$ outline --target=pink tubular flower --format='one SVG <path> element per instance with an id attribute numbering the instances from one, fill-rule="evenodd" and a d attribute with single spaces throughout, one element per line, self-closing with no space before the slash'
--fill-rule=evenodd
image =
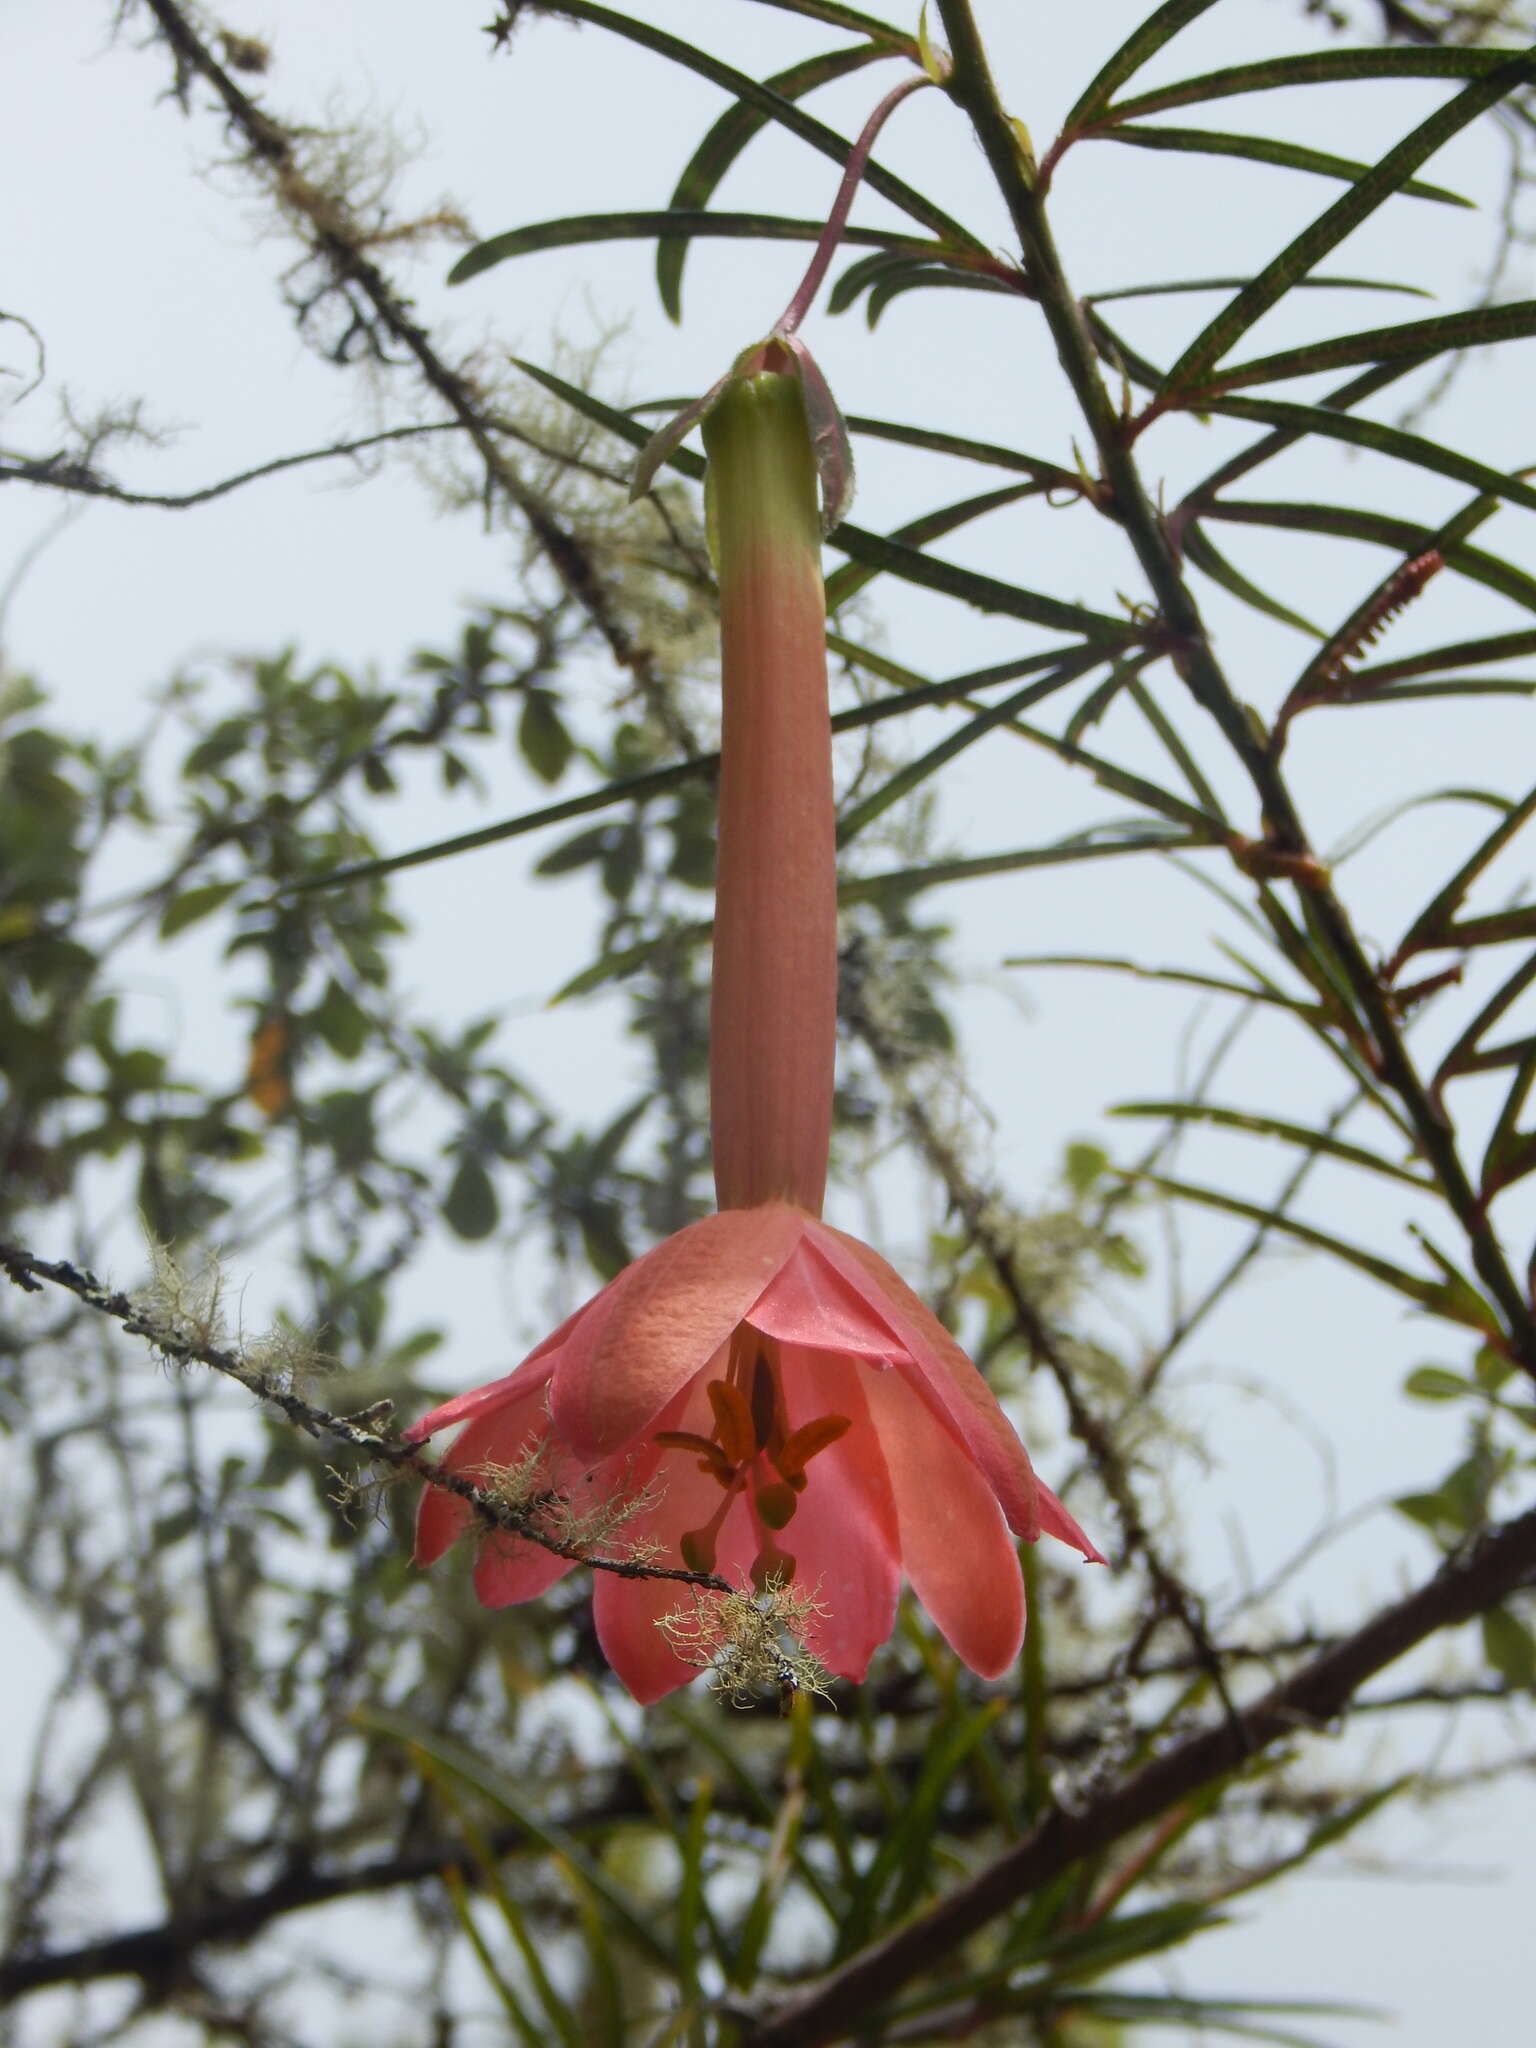
<path id="1" fill-rule="evenodd" d="M 828 1160 L 836 1018 L 836 869 L 817 489 L 819 393 L 794 342 L 773 337 L 743 358 L 704 413 L 711 537 L 720 579 L 723 707 L 711 1044 L 711 1125 L 719 1213 L 689 1226 L 631 1265 L 503 1380 L 447 1402 L 406 1432 L 413 1442 L 463 1423 L 443 1466 L 467 1477 L 536 1469 L 539 1487 L 578 1518 L 609 1503 L 634 1503 L 621 1532 L 662 1562 L 763 1591 L 789 1582 L 814 1597 L 806 1644 L 834 1674 L 858 1681 L 893 1625 L 902 1572 L 959 1656 L 982 1676 L 997 1677 L 1018 1654 L 1025 1618 L 1016 1539 L 1049 1533 L 1102 1562 L 1079 1526 L 1044 1485 L 984 1381 L 949 1333 L 876 1252 L 819 1220 Z M 695 1674 L 658 1623 L 679 1605 L 677 1583 L 596 1572 L 593 1610 L 604 1655 L 638 1701 L 653 1702 Z M 481 1538 L 474 1585 L 490 1607 L 533 1599 L 571 1567 L 566 1559 L 530 1540 L 495 1531 Z M 461 1497 L 429 1486 L 419 1512 L 416 1560 L 429 1565 L 469 1526 L 473 1511 Z"/>

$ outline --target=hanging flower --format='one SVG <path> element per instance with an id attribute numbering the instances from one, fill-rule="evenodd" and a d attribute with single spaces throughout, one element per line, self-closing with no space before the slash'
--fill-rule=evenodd
<path id="1" fill-rule="evenodd" d="M 820 539 L 844 513 L 853 485 L 846 429 L 825 380 L 796 331 L 823 278 L 876 132 L 921 76 L 889 93 L 861 135 L 807 276 L 772 333 L 653 438 L 636 468 L 636 494 L 695 423 L 704 427 L 708 531 L 720 588 L 722 719 L 710 1044 L 711 1139 L 719 1213 L 685 1228 L 627 1268 L 504 1379 L 445 1403 L 406 1432 L 412 1442 L 461 1424 L 444 1471 L 513 1490 L 533 1526 L 609 1532 L 618 1552 L 762 1593 L 794 1590 L 807 1646 L 836 1675 L 859 1681 L 893 1625 L 903 1572 L 956 1653 L 982 1676 L 999 1676 L 1019 1653 L 1025 1597 L 1015 1542 L 1050 1533 L 1099 1563 L 1099 1553 L 1033 1469 L 990 1390 L 952 1336 L 875 1251 L 821 1221 L 832 1117 L 837 991 L 836 852 Z M 695 1675 L 673 1617 L 680 1590 L 675 1580 L 595 1571 L 594 1616 L 604 1655 L 638 1701 L 654 1701 Z M 530 1538 L 496 1530 L 481 1534 L 473 1582 L 488 1607 L 534 1599 L 571 1568 L 572 1560 Z M 429 1565 L 472 1525 L 473 1508 L 451 1490 L 428 1487 L 419 1512 L 416 1560 Z"/>
<path id="2" fill-rule="evenodd" d="M 873 1250 L 785 1201 L 703 1218 L 634 1263 L 505 1379 L 442 1405 L 407 1433 L 415 1441 L 462 1422 L 445 1469 L 472 1477 L 536 1464 L 539 1486 L 571 1513 L 629 1497 L 643 1505 L 621 1528 L 624 1546 L 654 1546 L 660 1560 L 763 1590 L 776 1580 L 815 1593 L 806 1644 L 834 1674 L 858 1681 L 893 1626 L 902 1572 L 956 1653 L 982 1676 L 997 1677 L 1017 1656 L 1024 1624 L 1023 1586 L 1013 1539 L 1049 1534 L 1102 1561 L 1075 1521 L 1042 1483 L 982 1378 L 946 1329 Z M 637 1700 L 649 1704 L 696 1674 L 658 1625 L 679 1603 L 676 1582 L 594 1573 L 594 1615 L 602 1652 Z M 473 1582 L 488 1607 L 535 1598 L 572 1567 L 533 1541 L 497 1532 L 482 1536 Z M 429 1565 L 465 1531 L 474 1511 L 457 1495 L 429 1488 L 419 1513 L 417 1562 Z"/>
<path id="3" fill-rule="evenodd" d="M 711 1044 L 711 1127 L 719 1212 L 686 1228 L 631 1265 L 505 1379 L 445 1403 L 407 1433 L 415 1442 L 462 1423 L 444 1468 L 477 1479 L 518 1472 L 575 1527 L 618 1503 L 624 1549 L 760 1591 L 790 1584 L 810 1596 L 806 1644 L 833 1673 L 857 1681 L 893 1625 L 902 1572 L 959 1656 L 985 1677 L 1002 1673 L 1020 1649 L 1025 1605 L 1015 1541 L 1050 1533 L 1100 1562 L 1092 1543 L 1035 1474 L 995 1398 L 955 1340 L 876 1252 L 819 1220 L 828 1160 L 836 1022 L 836 872 L 816 458 L 797 358 L 771 338 L 718 391 L 704 414 L 710 525 L 720 583 L 723 710 Z M 603 1653 L 637 1699 L 652 1702 L 695 1674 L 661 1623 L 679 1603 L 676 1582 L 595 1572 L 594 1612 Z M 570 1568 L 570 1561 L 529 1539 L 494 1531 L 481 1536 L 474 1585 L 487 1606 L 535 1598 Z M 469 1527 L 473 1511 L 458 1495 L 429 1487 L 419 1512 L 417 1561 L 429 1565 Z"/>

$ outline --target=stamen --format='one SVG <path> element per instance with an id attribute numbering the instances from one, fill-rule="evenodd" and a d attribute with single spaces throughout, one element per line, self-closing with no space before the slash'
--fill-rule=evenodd
<path id="1" fill-rule="evenodd" d="M 663 1447 L 683 1449 L 694 1453 L 698 1460 L 698 1470 L 711 1474 L 722 1487 L 729 1487 L 736 1475 L 736 1469 L 726 1456 L 720 1445 L 696 1433 L 683 1430 L 657 1431 L 651 1441 Z"/>
<path id="2" fill-rule="evenodd" d="M 715 1416 L 716 1429 L 725 1457 L 734 1468 L 750 1462 L 757 1449 L 751 1407 L 740 1388 L 725 1381 L 711 1380 L 705 1388 Z"/>
<path id="3" fill-rule="evenodd" d="M 781 1475 L 796 1491 L 803 1490 L 805 1483 L 804 1469 L 810 1460 L 842 1437 L 851 1426 L 851 1418 L 835 1414 L 813 1419 L 795 1430 L 781 1447 L 773 1461 Z"/>
<path id="4" fill-rule="evenodd" d="M 711 1573 L 715 1570 L 717 1533 L 710 1525 L 695 1531 L 684 1532 L 679 1539 L 679 1548 L 684 1565 L 688 1570 L 701 1573 Z"/>
<path id="5" fill-rule="evenodd" d="M 772 1364 L 764 1351 L 756 1355 L 751 1386 L 751 1412 L 756 1449 L 766 1449 L 776 1434 L 778 1397 L 777 1377 Z"/>

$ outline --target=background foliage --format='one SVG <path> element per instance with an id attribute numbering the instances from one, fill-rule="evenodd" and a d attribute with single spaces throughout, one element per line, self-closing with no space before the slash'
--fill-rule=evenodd
<path id="1" fill-rule="evenodd" d="M 530 66 L 570 25 L 708 81 L 724 109 L 648 209 L 553 218 L 474 240 L 452 207 L 402 219 L 376 138 L 286 117 L 265 44 L 175 0 L 134 0 L 118 38 L 147 43 L 145 118 L 205 124 L 224 179 L 290 238 L 282 291 L 303 341 L 368 388 L 376 426 L 262 469 L 394 460 L 508 542 L 504 586 L 379 677 L 283 645 L 189 664 L 110 746 L 59 718 L 39 677 L 0 674 L 0 1257 L 13 1281 L 0 1320 L 1 1566 L 56 1648 L 56 1682 L 10 1825 L 1 1988 L 13 2040 L 777 2043 L 983 2040 L 1088 2048 L 1168 2030 L 1284 2041 L 1336 2039 L 1298 1970 L 1289 2000 L 1246 2003 L 1198 1990 L 1202 1932 L 1400 1803 L 1526 1769 L 1536 1677 L 1530 1018 L 1536 935 L 1518 837 L 1536 805 L 1518 758 L 1350 824 L 1358 848 L 1456 808 L 1460 832 L 1427 894 L 1408 862 L 1356 899 L 1332 829 L 1310 822 L 1320 753 L 1389 751 L 1383 725 L 1428 706 L 1450 731 L 1536 689 L 1532 471 L 1440 438 L 1444 386 L 1474 350 L 1530 347 L 1526 208 L 1536 61 L 1520 7 L 1308 8 L 1309 49 L 1267 58 L 1252 4 L 1253 61 L 1211 74 L 1180 70 L 1178 39 L 1216 0 L 1173 0 L 1093 57 L 1061 136 L 1028 135 L 986 63 L 998 7 L 939 0 L 922 30 L 824 0 L 777 0 L 804 53 L 764 82 L 730 64 L 736 0 L 706 11 L 698 43 L 588 0 L 504 11 L 490 42 Z M 850 233 L 829 308 L 898 350 L 906 297 L 930 293 L 959 338 L 984 295 L 1048 342 L 1060 374 L 1034 453 L 926 420 L 877 419 L 843 386 L 857 439 L 929 462 L 928 511 L 897 518 L 872 494 L 829 540 L 846 905 L 837 1158 L 845 1201 L 882 1174 L 928 1230 L 929 1287 L 1115 1560 L 1098 1578 L 1027 1555 L 1033 1621 L 1018 1674 L 981 1685 L 912 1612 L 863 1689 L 725 1704 L 702 1689 L 639 1716 L 601 1665 L 579 1572 L 534 1607 L 486 1615 L 458 1570 L 415 1576 L 394 1419 L 485 1374 L 433 1270 L 442 1246 L 515 1247 L 524 1291 L 569 1302 L 708 1205 L 703 1039 L 712 848 L 712 588 L 690 452 L 632 509 L 626 473 L 652 415 L 623 404 L 622 347 L 468 350 L 424 325 L 394 266 L 455 242 L 461 282 L 554 248 L 654 242 L 661 305 L 687 320 L 699 240 L 810 241 L 816 221 L 727 208 L 720 190 L 772 124 L 837 162 L 848 143 L 814 113 L 819 89 L 870 70 L 870 96 L 943 45 L 955 147 L 980 144 L 1010 229 L 1006 248 L 876 163 L 866 182 L 889 205 Z M 1320 1625 L 1303 1574 L 1349 1522 L 1295 1528 L 1281 1568 L 1234 1586 L 1189 1539 L 1188 1474 L 1222 1469 L 1174 1394 L 1190 1340 L 1281 1243 L 1412 1308 L 1394 1384 L 1439 1425 L 1420 1483 L 1386 1511 L 1418 1532 L 1416 1577 L 1355 1584 Z M 967 1087 L 947 889 L 1091 864 L 1107 897 L 1140 856 L 1218 906 L 1203 958 L 1143 954 L 1007 952 L 1011 969 L 1154 980 L 1225 1007 L 1183 1083 L 1158 1100 L 1101 1102 L 1136 1123 L 1068 1149 L 1052 1186 L 1010 1185 Z M 505 1022 L 418 978 L 393 873 L 428 861 L 445 893 L 485 844 L 520 838 L 538 895 L 596 906 L 595 955 L 560 1000 L 622 1000 L 630 1092 L 575 1121 L 509 1061 Z M 1063 163 L 1103 148 L 1135 179 L 1149 151 L 1260 163 L 1306 190 L 1295 233 L 1237 275 L 1084 290 L 1051 228 Z M 157 494 L 131 406 L 47 421 L 46 338 L 6 307 L 14 395 L 0 466 L 16 493 L 196 509 L 254 479 Z M 985 742 L 1097 794 L 1081 826 L 993 851 L 953 851 L 928 800 Z M 1465 207 L 1493 214 L 1487 268 L 1461 308 L 1429 308 L 1414 277 L 1352 280 L 1333 252 L 1381 207 Z M 1250 108 L 1394 79 L 1433 89 L 1374 163 L 1287 141 Z M 882 594 L 905 587 L 990 618 L 1006 654 L 942 677 L 893 659 Z M 978 522 L 1016 513 L 1114 533 L 1119 574 L 1033 588 L 1026 545 L 968 549 Z M 1252 613 L 1290 667 L 1260 702 L 1206 627 L 1223 605 Z M 1469 195 L 1438 183 L 1435 152 L 1478 123 L 1507 149 L 1505 182 Z M 204 1027 L 152 1046 L 126 997 L 147 972 L 182 989 Z M 1341 502 L 1286 495 L 1286 459 L 1320 445 L 1377 459 L 1341 469 Z M 1269 1029 L 1271 1093 L 1226 1098 L 1227 1054 L 1252 1023 Z M 1167 1245 L 1193 1211 L 1237 1225 L 1188 1285 Z M 81 1875 L 129 1845 L 143 1881 L 82 1912 Z M 510 756 L 543 798 L 508 821 L 498 803 Z M 1315 565 L 1347 548 L 1353 597 L 1331 611 Z M 1396 470 L 1434 480 L 1438 517 L 1405 512 Z M 1452 1712 L 1477 1719 L 1475 1755 L 1440 1745 Z M 427 845 L 415 819 L 495 815 Z M 1308 1206 L 1331 1170 L 1354 1179 L 1343 1206 Z M 1188 1948 L 1177 1978 L 1137 1967 Z"/>

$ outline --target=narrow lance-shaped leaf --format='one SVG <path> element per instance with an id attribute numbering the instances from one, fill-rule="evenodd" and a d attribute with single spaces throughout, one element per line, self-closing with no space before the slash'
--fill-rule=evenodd
<path id="1" fill-rule="evenodd" d="M 1409 49 L 1373 48 L 1324 50 L 1229 67 L 1159 87 L 1113 105 L 1104 117 L 1110 121 L 1140 118 L 1150 113 L 1260 91 L 1334 82 L 1355 82 L 1367 79 L 1484 79 L 1508 61 L 1509 51 L 1496 49 L 1425 48 Z"/>
<path id="2" fill-rule="evenodd" d="M 1536 580 L 1501 557 L 1440 537 L 1436 530 L 1408 520 L 1360 508 L 1321 505 L 1313 502 L 1248 501 L 1223 498 L 1206 508 L 1204 518 L 1337 536 L 1380 545 L 1410 559 L 1433 547 L 1456 572 L 1499 593 L 1536 612 Z"/>
<path id="3" fill-rule="evenodd" d="M 1186 392 L 1226 355 L 1245 331 L 1282 298 L 1293 281 L 1306 273 L 1404 183 L 1420 164 L 1491 106 L 1536 75 L 1536 53 L 1523 53 L 1473 82 L 1423 122 L 1294 240 L 1200 333 L 1169 372 L 1164 389 L 1169 395 Z"/>
<path id="4" fill-rule="evenodd" d="M 845 846 L 878 817 L 995 728 L 1066 685 L 1102 660 L 1102 655 L 1092 649 L 1065 662 L 1048 675 L 976 715 L 963 726 L 917 759 L 908 762 L 840 819 L 838 830 L 838 846 Z"/>
<path id="5" fill-rule="evenodd" d="M 1186 26 L 1214 5 L 1216 0 L 1167 0 L 1142 22 L 1104 64 L 1074 104 L 1062 126 L 1065 137 L 1100 116 L 1119 87 Z"/>
<path id="6" fill-rule="evenodd" d="M 1139 979 L 1164 982 L 1228 995 L 1243 1001 L 1275 1006 L 1313 1022 L 1323 1015 L 1318 1005 L 1284 994 L 1272 982 L 1252 985 L 1192 970 L 1149 966 L 1118 956 L 1044 954 L 1004 957 L 1003 966 L 1013 968 L 1080 968 L 1123 973 Z"/>
<path id="7" fill-rule="evenodd" d="M 929 263 L 903 262 L 892 266 L 871 286 L 866 303 L 866 324 L 873 332 L 891 301 L 912 291 L 931 289 L 968 291 L 1007 296 L 1016 299 L 1021 295 L 1016 288 L 1002 280 L 949 265 Z"/>
<path id="8" fill-rule="evenodd" d="M 1303 436 L 1298 429 L 1271 430 L 1236 455 L 1225 460 L 1186 496 L 1173 516 L 1179 521 L 1190 507 L 1205 508 L 1231 483 L 1299 443 Z M 1318 409 L 1344 412 L 1407 374 L 1416 366 L 1412 358 L 1385 365 L 1377 365 L 1317 400 Z"/>
<path id="9" fill-rule="evenodd" d="M 1435 1183 L 1421 1171 L 1393 1162 L 1376 1153 L 1326 1132 L 1281 1119 L 1209 1103 L 1173 1101 L 1141 1101 L 1115 1105 L 1109 1114 L 1130 1118 L 1155 1118 L 1184 1123 L 1198 1122 L 1278 1140 L 1386 1176 L 1422 1192 L 1435 1193 Z"/>
<path id="10" fill-rule="evenodd" d="M 1238 600 L 1265 615 L 1321 641 L 1326 637 L 1316 625 L 1270 596 L 1250 580 L 1218 550 L 1198 522 L 1192 522 L 1182 530 L 1183 551 L 1189 563 Z"/>
<path id="11" fill-rule="evenodd" d="M 1002 487 L 935 510 L 894 530 L 890 539 L 911 548 L 922 548 L 976 520 L 1040 491 L 1041 485 L 1032 481 Z M 851 562 L 826 578 L 826 602 L 829 612 L 846 603 L 881 572 L 867 562 Z"/>
<path id="12" fill-rule="evenodd" d="M 1448 943 L 1446 927 L 1472 885 L 1536 811 L 1535 787 L 1499 821 L 1435 895 L 1409 927 L 1396 951 L 1395 959 L 1399 964 L 1413 953 Z"/>
<path id="13" fill-rule="evenodd" d="M 1374 363 L 1407 357 L 1417 361 L 1439 353 L 1525 338 L 1536 332 L 1536 301 L 1520 301 L 1469 310 L 1323 340 L 1236 365 L 1220 373 L 1205 387 L 1186 387 L 1178 393 L 1178 404 L 1200 411 L 1225 392 L 1260 383 L 1277 381 L 1367 362 Z"/>
<path id="14" fill-rule="evenodd" d="M 1014 449 L 953 434 L 850 414 L 846 420 L 851 432 L 904 445 L 919 447 L 931 452 L 956 456 L 986 465 L 1019 471 L 1050 487 L 1077 491 L 1081 482 L 1075 473 L 1048 461 Z"/>
<path id="15" fill-rule="evenodd" d="M 850 153 L 850 143 L 790 100 L 692 44 L 650 24 L 632 19 L 590 0 L 561 0 L 560 13 L 615 33 L 711 81 L 741 103 L 751 105 L 843 167 Z M 945 240 L 979 250 L 985 246 L 956 220 L 872 159 L 864 170 L 864 182 Z"/>
<path id="16" fill-rule="evenodd" d="M 1115 288 L 1086 294 L 1082 303 L 1091 306 L 1131 299 L 1241 290 L 1253 280 L 1251 274 L 1177 280 Z M 1434 298 L 1434 293 L 1422 287 L 1395 281 L 1344 275 L 1323 274 L 1298 279 L 1295 290 L 1355 290 Z"/>
<path id="17" fill-rule="evenodd" d="M 1404 678 L 1435 673 L 1476 663 L 1496 662 L 1536 653 L 1536 629 L 1522 629 L 1507 634 L 1484 637 L 1446 645 L 1428 652 L 1361 668 L 1356 671 L 1359 682 L 1383 685 Z"/>
<path id="18" fill-rule="evenodd" d="M 724 176 L 749 143 L 768 123 L 768 115 L 758 107 L 740 101 L 728 108 L 707 133 L 679 177 L 669 203 L 674 212 L 705 208 Z M 787 101 L 795 101 L 816 88 L 896 53 L 887 46 L 866 40 L 851 48 L 824 53 L 792 66 L 767 80 L 768 87 Z M 688 247 L 686 239 L 667 237 L 658 246 L 656 264 L 657 289 L 667 314 L 676 322 L 681 319 L 681 288 Z"/>
<path id="19" fill-rule="evenodd" d="M 842 29 L 867 34 L 915 58 L 917 53 L 914 39 L 892 24 L 843 4 L 841 0 L 757 0 L 757 4 L 769 6 Z"/>
<path id="20" fill-rule="evenodd" d="M 1097 139 L 1148 149 L 1243 159 L 1355 183 L 1371 166 L 1355 160 L 1270 138 L 1179 127 L 1117 123 L 1100 130 Z M 1400 187 L 1401 194 L 1470 209 L 1474 204 L 1453 190 L 1411 179 Z"/>
<path id="21" fill-rule="evenodd" d="M 656 210 L 601 213 L 548 220 L 501 233 L 476 244 L 450 269 L 448 283 L 459 285 L 507 260 L 556 248 L 621 240 L 647 240 L 662 237 L 662 246 L 682 247 L 696 238 L 815 243 L 824 231 L 824 223 L 756 213 Z M 861 227 L 846 227 L 843 239 L 906 259 L 929 260 L 935 245 L 916 237 Z"/>
<path id="22" fill-rule="evenodd" d="M 358 1711 L 353 1718 L 364 1730 L 399 1742 L 461 1781 L 514 1821 L 534 1844 L 550 1855 L 561 1857 L 582 1874 L 606 1907 L 611 1924 L 652 1964 L 670 1972 L 672 1955 L 638 1904 L 562 1828 L 536 1814 L 528 1803 L 528 1787 L 517 1784 L 465 1745 L 402 1714 L 367 1707 Z"/>

